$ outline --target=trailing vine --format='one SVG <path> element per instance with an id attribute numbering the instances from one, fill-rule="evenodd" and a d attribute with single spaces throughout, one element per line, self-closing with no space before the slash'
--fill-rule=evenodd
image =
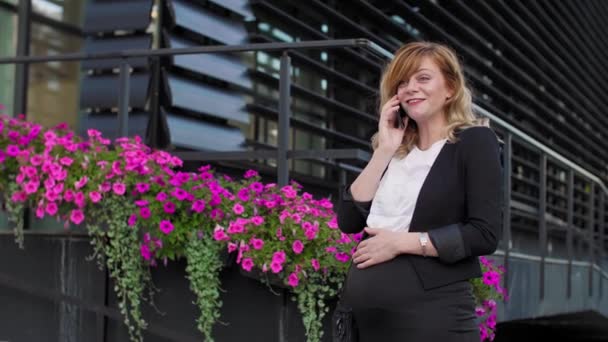
<path id="1" fill-rule="evenodd" d="M 139 244 L 140 240 L 137 229 L 127 226 L 127 220 L 134 207 L 132 203 L 123 197 L 112 196 L 107 198 L 103 208 L 93 209 L 91 215 L 96 222 L 105 222 L 107 226 L 105 230 L 95 223 L 87 225 L 94 251 L 94 256 L 100 266 L 107 266 L 110 276 L 114 280 L 119 309 L 124 318 L 124 322 L 127 327 L 131 341 L 143 341 L 142 330 L 148 327 L 142 316 L 141 303 L 146 285 L 151 282 L 147 266 L 143 263 L 139 253 Z"/>
<path id="2" fill-rule="evenodd" d="M 190 283 L 190 287 L 196 296 L 196 303 L 200 311 L 200 315 L 197 319 L 197 328 L 202 332 L 205 337 L 205 341 L 213 342 L 212 329 L 215 322 L 219 319 L 220 315 L 219 310 L 222 304 L 220 298 L 220 281 L 219 274 L 222 267 L 222 261 L 220 257 L 220 253 L 222 246 L 211 239 L 207 236 L 194 236 L 188 242 L 185 249 L 185 255 L 187 262 L 186 273 Z"/>
<path id="3" fill-rule="evenodd" d="M 340 284 L 343 277 L 337 276 L 327 279 L 323 276 L 317 273 L 311 273 L 311 278 L 300 286 L 293 289 L 298 307 L 301 314 L 308 342 L 320 342 L 324 334 L 322 320 L 329 311 L 327 301 L 337 295 L 336 286 L 331 284 Z"/>
<path id="4" fill-rule="evenodd" d="M 15 242 L 18 244 L 19 248 L 24 249 L 24 219 L 25 207 L 22 202 L 17 202 L 12 200 L 11 196 L 20 189 L 19 188 L 18 184 L 14 182 L 8 182 L 8 190 L 5 194 L 5 199 L 7 213 L 9 221 L 15 223 L 14 230 Z"/>

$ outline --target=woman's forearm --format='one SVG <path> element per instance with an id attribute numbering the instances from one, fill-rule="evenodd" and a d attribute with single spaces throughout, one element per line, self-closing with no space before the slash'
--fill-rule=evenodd
<path id="1" fill-rule="evenodd" d="M 423 255 L 422 247 L 419 238 L 420 233 L 416 232 L 401 232 L 401 238 L 397 241 L 399 253 L 404 254 Z M 426 256 L 431 257 L 437 257 L 438 253 L 435 247 L 429 239 L 426 245 Z"/>
<path id="2" fill-rule="evenodd" d="M 392 154 L 377 150 L 373 153 L 372 157 L 366 166 L 352 184 L 350 188 L 351 193 L 354 200 L 363 202 L 372 200 L 378 188 L 380 180 L 384 171 L 392 158 Z"/>

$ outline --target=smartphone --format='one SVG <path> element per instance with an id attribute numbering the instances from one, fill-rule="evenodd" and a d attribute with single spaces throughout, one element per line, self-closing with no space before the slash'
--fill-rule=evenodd
<path id="1" fill-rule="evenodd" d="M 402 129 L 404 126 L 405 118 L 408 117 L 407 113 L 401 104 L 399 104 L 399 109 L 395 114 L 395 123 L 394 127 Z M 411 128 L 416 129 L 416 121 L 412 120 L 410 117 L 407 121 L 407 125 L 413 127 Z"/>
<path id="2" fill-rule="evenodd" d="M 394 128 L 404 129 L 404 119 L 407 115 L 406 111 L 405 110 L 402 106 L 403 105 L 399 104 L 399 110 L 395 113 Z M 412 120 L 407 120 L 410 121 Z"/>

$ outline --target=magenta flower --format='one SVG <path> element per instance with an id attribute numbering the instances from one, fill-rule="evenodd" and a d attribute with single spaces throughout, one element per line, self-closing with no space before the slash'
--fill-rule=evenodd
<path id="1" fill-rule="evenodd" d="M 275 262 L 275 261 L 281 264 L 285 262 L 286 260 L 286 256 L 285 252 L 281 250 L 282 251 L 278 251 L 273 254 L 272 261 Z"/>
<path id="2" fill-rule="evenodd" d="M 244 207 L 240 204 L 238 203 L 233 206 L 233 212 L 238 215 L 242 214 L 244 211 Z"/>
<path id="3" fill-rule="evenodd" d="M 488 271 L 483 274 L 483 280 L 484 284 L 491 286 L 495 286 L 499 285 L 500 280 L 500 276 L 497 272 L 493 271 Z"/>
<path id="4" fill-rule="evenodd" d="M 89 193 L 89 197 L 90 199 L 93 203 L 97 203 L 101 200 L 102 196 L 100 193 L 96 191 L 93 191 Z"/>
<path id="5" fill-rule="evenodd" d="M 61 165 L 68 166 L 72 165 L 73 161 L 73 159 L 68 157 L 63 157 L 59 159 L 59 162 Z"/>
<path id="6" fill-rule="evenodd" d="M 81 179 L 75 182 L 75 189 L 78 190 L 85 186 L 87 184 L 88 180 L 87 176 L 83 176 Z"/>
<path id="7" fill-rule="evenodd" d="M 205 201 L 201 199 L 194 201 L 191 207 L 192 210 L 198 213 L 200 213 L 205 209 L 205 205 L 206 205 Z"/>
<path id="8" fill-rule="evenodd" d="M 223 228 L 217 227 L 216 228 L 214 231 L 214 239 L 217 241 L 221 241 L 228 240 L 230 239 L 228 235 L 225 233 Z"/>
<path id="9" fill-rule="evenodd" d="M 227 246 L 229 254 L 230 253 L 231 253 L 235 251 L 237 249 L 237 245 L 235 243 L 231 242 L 229 242 Z"/>
<path id="10" fill-rule="evenodd" d="M 483 307 L 476 307 L 475 312 L 477 317 L 480 317 L 484 315 L 486 311 L 485 310 Z"/>
<path id="11" fill-rule="evenodd" d="M 137 215 L 134 214 L 130 215 L 130 216 L 128 220 L 128 225 L 131 227 L 135 225 L 137 220 Z"/>
<path id="12" fill-rule="evenodd" d="M 46 212 L 50 215 L 52 216 L 56 214 L 58 210 L 58 207 L 56 203 L 54 202 L 48 202 L 46 206 Z"/>
<path id="13" fill-rule="evenodd" d="M 252 223 L 256 226 L 259 226 L 264 223 L 264 218 L 260 216 L 255 216 L 251 218 Z"/>
<path id="14" fill-rule="evenodd" d="M 162 220 L 160 223 L 160 229 L 164 234 L 168 234 L 172 232 L 174 229 L 174 227 L 170 220 Z"/>
<path id="15" fill-rule="evenodd" d="M 237 196 L 241 201 L 245 202 L 249 200 L 249 189 L 245 188 L 242 189 L 237 192 Z"/>
<path id="16" fill-rule="evenodd" d="M 8 145 L 6 149 L 6 154 L 11 157 L 15 157 L 19 154 L 20 150 L 18 146 L 14 145 Z"/>
<path id="17" fill-rule="evenodd" d="M 175 210 L 176 207 L 174 203 L 170 201 L 164 203 L 163 208 L 165 213 L 172 214 L 176 211 Z"/>
<path id="18" fill-rule="evenodd" d="M 136 202 L 135 200 L 135 205 L 139 207 L 142 207 L 150 205 L 148 204 L 150 203 L 146 200 L 137 200 Z"/>
<path id="19" fill-rule="evenodd" d="M 314 270 L 317 271 L 320 269 L 320 265 L 318 260 L 316 259 L 311 259 L 311 264 Z"/>
<path id="20" fill-rule="evenodd" d="M 76 209 L 71 211 L 70 219 L 73 223 L 78 224 L 79 224 L 83 221 L 85 217 L 84 213 L 80 210 L 78 209 Z"/>
<path id="21" fill-rule="evenodd" d="M 159 192 L 156 197 L 156 200 L 162 202 L 163 202 L 167 199 L 168 195 L 167 194 L 163 192 Z"/>
<path id="22" fill-rule="evenodd" d="M 253 260 L 250 258 L 244 258 L 242 261 L 241 265 L 243 269 L 249 272 L 250 272 L 254 265 Z"/>
<path id="23" fill-rule="evenodd" d="M 258 182 L 255 182 L 251 184 L 250 187 L 253 191 L 257 193 L 261 193 L 264 189 L 264 185 L 262 183 Z"/>
<path id="24" fill-rule="evenodd" d="M 339 252 L 335 254 L 335 258 L 339 261 L 345 263 L 349 261 L 350 259 L 349 253 Z"/>
<path id="25" fill-rule="evenodd" d="M 258 172 L 250 169 L 251 170 L 247 170 L 244 175 L 244 178 L 247 179 L 254 177 L 258 175 Z"/>
<path id="26" fill-rule="evenodd" d="M 288 284 L 293 287 L 297 287 L 299 283 L 299 279 L 296 273 L 291 273 L 288 278 Z"/>
<path id="27" fill-rule="evenodd" d="M 145 183 L 138 183 L 136 186 L 136 190 L 140 193 L 142 194 L 147 192 L 149 190 L 150 186 L 149 184 Z"/>
<path id="28" fill-rule="evenodd" d="M 112 187 L 114 193 L 118 195 L 124 195 L 124 194 L 126 190 L 126 185 L 123 183 L 116 182 L 118 183 L 114 183 Z"/>
<path id="29" fill-rule="evenodd" d="M 140 252 L 142 257 L 146 260 L 150 260 L 151 258 L 151 254 L 152 254 L 148 245 L 144 244 L 142 244 L 140 248 Z"/>
<path id="30" fill-rule="evenodd" d="M 304 248 L 304 247 L 303 243 L 299 240 L 295 240 L 292 245 L 292 250 L 293 248 L 294 253 L 299 254 L 301 254 Z"/>
<path id="31" fill-rule="evenodd" d="M 173 192 L 170 194 L 179 200 L 181 201 L 185 200 L 188 196 L 188 192 L 180 188 L 175 188 Z"/>
<path id="32" fill-rule="evenodd" d="M 282 264 L 276 261 L 272 261 L 271 264 L 270 269 L 271 267 L 272 272 L 276 274 L 277 273 L 281 272 L 283 268 Z"/>
<path id="33" fill-rule="evenodd" d="M 39 182 L 37 181 L 31 181 L 27 183 L 26 182 L 24 189 L 24 191 L 28 194 L 32 194 L 36 192 L 38 190 L 39 186 Z"/>
<path id="34" fill-rule="evenodd" d="M 259 250 L 262 249 L 264 245 L 264 241 L 262 239 L 256 238 L 252 238 L 251 243 L 253 247 L 255 250 Z"/>
<path id="35" fill-rule="evenodd" d="M 148 219 L 151 215 L 151 212 L 149 208 L 147 207 L 141 207 L 140 210 L 140 217 L 144 219 Z"/>

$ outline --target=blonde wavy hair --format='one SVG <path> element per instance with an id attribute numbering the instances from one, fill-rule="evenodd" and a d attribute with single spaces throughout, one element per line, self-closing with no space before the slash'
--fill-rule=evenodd
<path id="1" fill-rule="evenodd" d="M 466 83 L 462 69 L 456 54 L 451 48 L 441 44 L 429 42 L 413 42 L 405 45 L 397 50 L 393 59 L 385 68 L 380 83 L 380 101 L 378 114 L 380 113 L 384 105 L 396 94 L 399 83 L 403 80 L 407 80 L 418 70 L 423 59 L 427 57 L 434 61 L 439 68 L 445 80 L 447 87 L 453 91 L 453 95 L 445 102 L 444 113 L 448 124 L 446 130 L 448 141 L 452 143 L 456 141 L 455 131 L 469 127 L 490 124 L 484 119 L 477 119 L 472 110 L 472 99 L 471 92 Z M 401 146 L 397 150 L 395 154 L 396 158 L 403 158 L 410 152 L 419 139 L 417 127 L 408 123 Z M 378 131 L 371 138 L 372 146 L 374 150 L 378 147 Z"/>

